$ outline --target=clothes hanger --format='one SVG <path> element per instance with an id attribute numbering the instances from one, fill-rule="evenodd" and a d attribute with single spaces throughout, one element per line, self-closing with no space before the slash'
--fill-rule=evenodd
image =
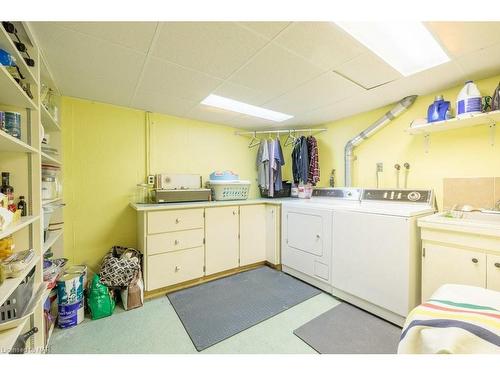
<path id="1" fill-rule="evenodd" d="M 251 140 L 249 146 L 248 144 L 248 148 L 252 148 L 256 146 L 260 145 L 261 141 L 258 137 L 257 139 L 256 131 L 254 131 L 253 136 Z"/>
<path id="2" fill-rule="evenodd" d="M 289 130 L 289 132 L 286 140 L 285 141 L 285 147 L 288 146 L 293 145 L 295 143 L 296 139 L 296 137 L 292 135 L 292 130 Z"/>

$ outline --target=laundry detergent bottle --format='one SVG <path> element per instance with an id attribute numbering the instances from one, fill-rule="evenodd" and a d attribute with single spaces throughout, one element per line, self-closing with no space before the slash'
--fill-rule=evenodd
<path id="1" fill-rule="evenodd" d="M 464 86 L 461 90 L 458 96 L 457 101 L 457 118 L 468 116 L 468 115 L 481 113 L 481 95 L 476 85 L 471 81 L 467 81 Z"/>
<path id="2" fill-rule="evenodd" d="M 429 106 L 427 114 L 427 120 L 429 123 L 432 122 L 447 120 L 451 117 L 450 106 L 450 101 L 445 101 L 442 95 L 440 95 L 435 97 L 435 101 Z"/>

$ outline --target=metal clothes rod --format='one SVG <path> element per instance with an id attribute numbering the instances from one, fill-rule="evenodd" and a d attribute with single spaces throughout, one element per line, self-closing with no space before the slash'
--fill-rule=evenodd
<path id="1" fill-rule="evenodd" d="M 316 128 L 314 129 L 286 129 L 274 130 L 252 131 L 238 131 L 234 133 L 237 135 L 247 135 L 268 134 L 283 134 L 296 133 L 313 132 L 318 133 L 323 132 L 328 130 L 325 128 Z"/>

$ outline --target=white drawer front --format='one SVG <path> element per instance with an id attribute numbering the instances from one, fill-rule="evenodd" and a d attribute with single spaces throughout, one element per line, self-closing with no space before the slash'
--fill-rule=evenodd
<path id="1" fill-rule="evenodd" d="M 190 209 L 186 210 L 162 211 L 148 212 L 147 226 L 148 234 L 162 233 L 167 232 L 184 230 L 202 228 L 204 227 L 203 209 Z"/>
<path id="2" fill-rule="evenodd" d="M 149 291 L 202 277 L 204 274 L 203 270 L 204 262 L 204 247 L 196 248 L 154 255 L 147 257 L 148 267 L 147 282 L 147 290 Z"/>
<path id="3" fill-rule="evenodd" d="M 204 229 L 196 229 L 192 230 L 188 230 L 157 234 L 147 236 L 147 255 L 152 255 L 167 252 L 203 246 L 204 233 Z"/>

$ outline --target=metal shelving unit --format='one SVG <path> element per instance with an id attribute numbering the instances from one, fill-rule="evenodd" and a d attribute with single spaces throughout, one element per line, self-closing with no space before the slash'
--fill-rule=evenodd
<path id="1" fill-rule="evenodd" d="M 26 64 L 23 57 L 16 48 L 9 33 L 0 25 L 0 47 L 13 55 L 21 72 L 29 84 L 33 99 L 28 96 L 5 67 L 0 66 L 0 110 L 20 112 L 21 116 L 22 139 L 17 139 L 0 130 L 0 170 L 11 172 L 16 198 L 20 195 L 26 195 L 29 216 L 23 217 L 0 232 L 0 238 L 12 235 L 18 251 L 33 249 L 36 256 L 17 278 L 6 279 L 0 287 L 0 304 L 6 301 L 28 273 L 34 269 L 34 290 L 41 288 L 43 281 L 43 254 L 52 246 L 62 243 L 62 232 L 51 234 L 47 242 L 43 243 L 43 203 L 41 197 L 41 162 L 61 166 L 60 161 L 41 152 L 41 130 L 43 125 L 55 140 L 54 146 L 60 146 L 60 127 L 58 122 L 42 104 L 40 96 L 42 80 L 41 69 L 41 55 L 27 23 L 14 22 L 18 30 L 24 29 L 21 35 L 27 35 L 27 40 L 23 40 L 36 66 L 30 67 Z M 20 334 L 36 326 L 38 331 L 27 344 L 27 348 L 41 353 L 46 347 L 47 341 L 43 309 L 44 299 L 43 297 L 33 311 L 21 324 L 14 328 L 0 332 L 0 353 L 7 353 L 12 347 Z"/>

